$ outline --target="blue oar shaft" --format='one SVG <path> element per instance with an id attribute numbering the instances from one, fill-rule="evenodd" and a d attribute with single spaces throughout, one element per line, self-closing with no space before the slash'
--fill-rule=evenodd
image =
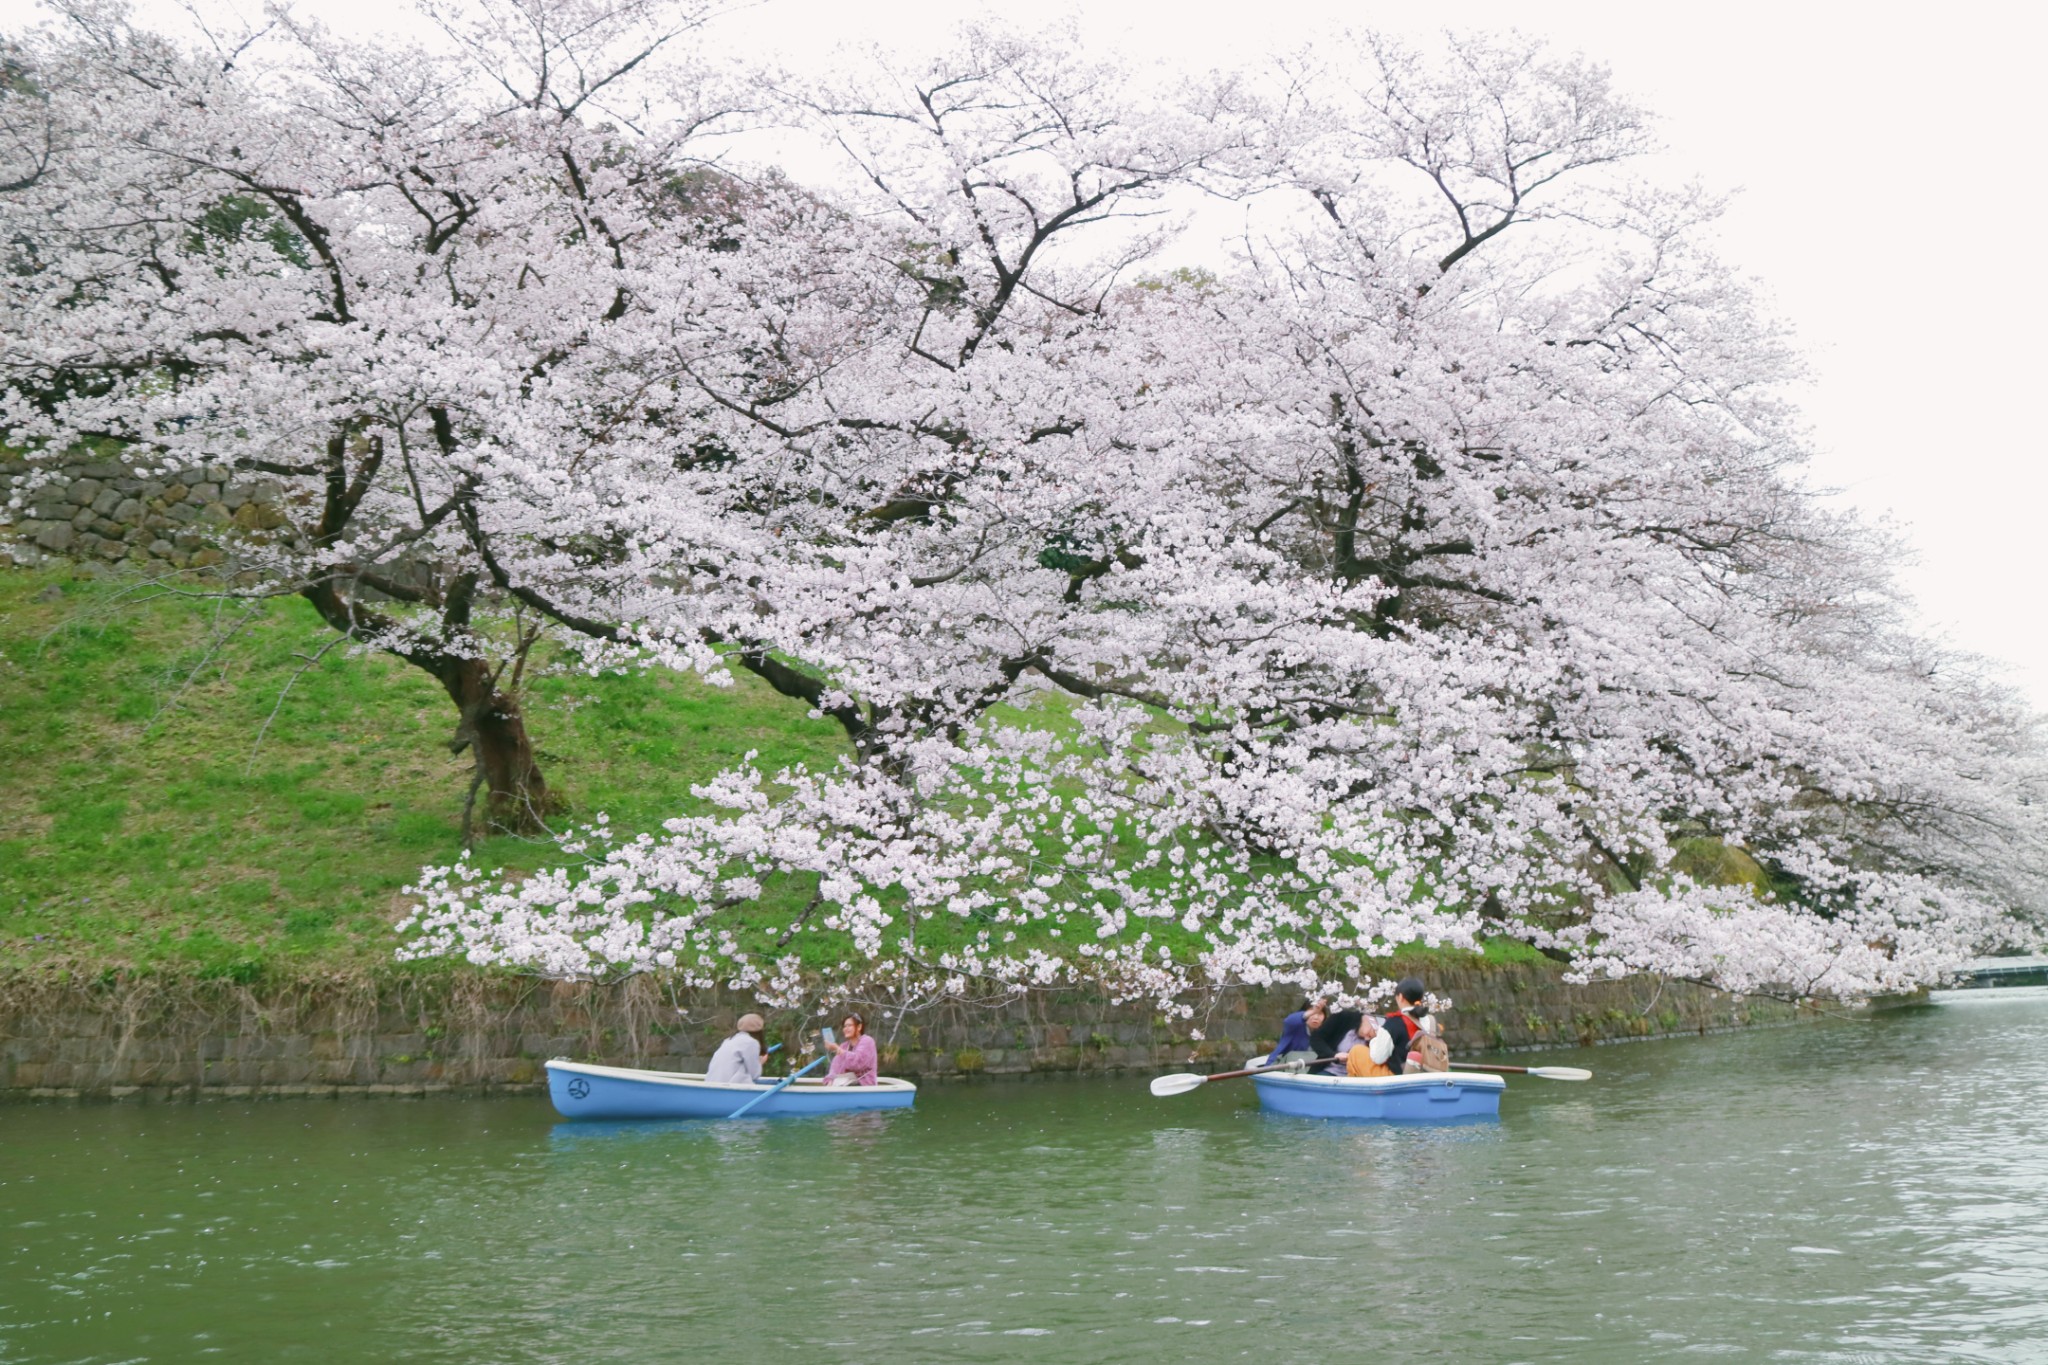
<path id="1" fill-rule="evenodd" d="M 800 1070 L 787 1077 L 768 1090 L 752 1098 L 727 1117 L 736 1119 L 745 1115 L 749 1110 L 783 1090 L 800 1077 L 829 1059 L 830 1053 L 824 1053 Z"/>

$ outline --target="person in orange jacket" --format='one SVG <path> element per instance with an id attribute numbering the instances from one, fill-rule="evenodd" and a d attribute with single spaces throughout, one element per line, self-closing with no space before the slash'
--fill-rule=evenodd
<path id="1" fill-rule="evenodd" d="M 1365 1077 L 1388 1076 L 1395 1074 L 1391 1068 L 1372 1057 L 1372 1040 L 1384 1032 L 1377 1020 L 1368 1017 L 1361 1022 L 1358 1033 L 1358 1041 L 1349 1051 L 1346 1057 L 1346 1075 L 1352 1077 Z"/>

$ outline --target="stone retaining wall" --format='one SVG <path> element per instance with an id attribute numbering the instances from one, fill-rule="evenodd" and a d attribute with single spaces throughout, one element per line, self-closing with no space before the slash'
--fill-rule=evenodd
<path id="1" fill-rule="evenodd" d="M 53 470 L 51 479 L 30 490 L 25 465 L 18 461 L 0 463 L 0 562 L 36 563 L 49 556 L 184 569 L 209 567 L 223 562 L 234 531 L 265 531 L 284 524 L 275 506 L 282 490 L 272 481 L 230 482 L 232 470 L 221 464 L 145 477 L 119 461 L 83 456 Z"/>
<path id="2" fill-rule="evenodd" d="M 543 1083 L 542 1061 L 554 1056 L 671 1070 L 697 1070 L 752 1000 L 719 992 L 671 993 L 644 977 L 614 987 L 455 976 L 436 980 L 302 985 L 266 992 L 217 983 L 126 983 L 70 985 L 35 978 L 0 982 L 0 1097 L 299 1094 L 415 1094 L 452 1089 L 528 1088 Z M 965 1000 L 896 1020 L 868 1011 L 887 1073 L 923 1079 L 1056 1072 L 1144 1070 L 1235 1062 L 1270 1045 L 1281 1016 L 1299 1003 L 1286 993 L 1231 991 L 1188 1020 L 1168 1019 L 1144 1004 L 1115 1005 L 1097 992 L 1064 989 L 1007 1000 Z M 1798 1013 L 1782 1003 L 1645 978 L 1570 987 L 1551 969 L 1520 967 L 1439 973 L 1430 986 L 1455 1000 L 1443 1017 L 1453 1052 L 1575 1045 L 1788 1022 Z M 793 1044 L 826 1018 L 771 1012 L 770 1033 Z"/>

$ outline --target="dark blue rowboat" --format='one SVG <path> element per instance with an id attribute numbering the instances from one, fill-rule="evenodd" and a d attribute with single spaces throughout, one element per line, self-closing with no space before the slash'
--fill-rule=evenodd
<path id="1" fill-rule="evenodd" d="M 709 1084 L 700 1073 L 682 1073 L 611 1067 L 556 1059 L 546 1062 L 550 1097 L 559 1114 L 572 1119 L 726 1118 L 776 1082 L 770 1078 L 758 1084 Z M 875 1086 L 830 1086 L 806 1078 L 797 1081 L 748 1110 L 747 1118 L 811 1115 L 862 1110 L 912 1107 L 916 1093 L 915 1084 L 882 1077 Z"/>

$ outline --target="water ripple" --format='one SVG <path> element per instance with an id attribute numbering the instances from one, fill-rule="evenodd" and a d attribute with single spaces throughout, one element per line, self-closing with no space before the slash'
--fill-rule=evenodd
<path id="1" fill-rule="evenodd" d="M 2048 1324 L 2048 992 L 1990 992 L 1881 1020 L 1601 1050 L 1580 1058 L 1600 1079 L 1575 1088 L 1516 1081 L 1497 1125 L 1407 1129 L 1273 1119 L 1227 1085 L 1157 1102 L 1134 1080 L 933 1088 L 917 1110 L 769 1124 L 557 1124 L 537 1101 L 9 1108 L 0 1112 L 0 1365 L 232 1358 L 321 1362 L 743 1359 L 902 1360 L 909 1337 L 1018 1361 L 1352 1355 L 1363 1347 L 1414 1359 L 1634 1362 L 1728 1355 L 1796 1362 L 2041 1359 Z M 1383 1294 L 1389 1266 L 1405 1267 L 1402 1289 Z"/>

